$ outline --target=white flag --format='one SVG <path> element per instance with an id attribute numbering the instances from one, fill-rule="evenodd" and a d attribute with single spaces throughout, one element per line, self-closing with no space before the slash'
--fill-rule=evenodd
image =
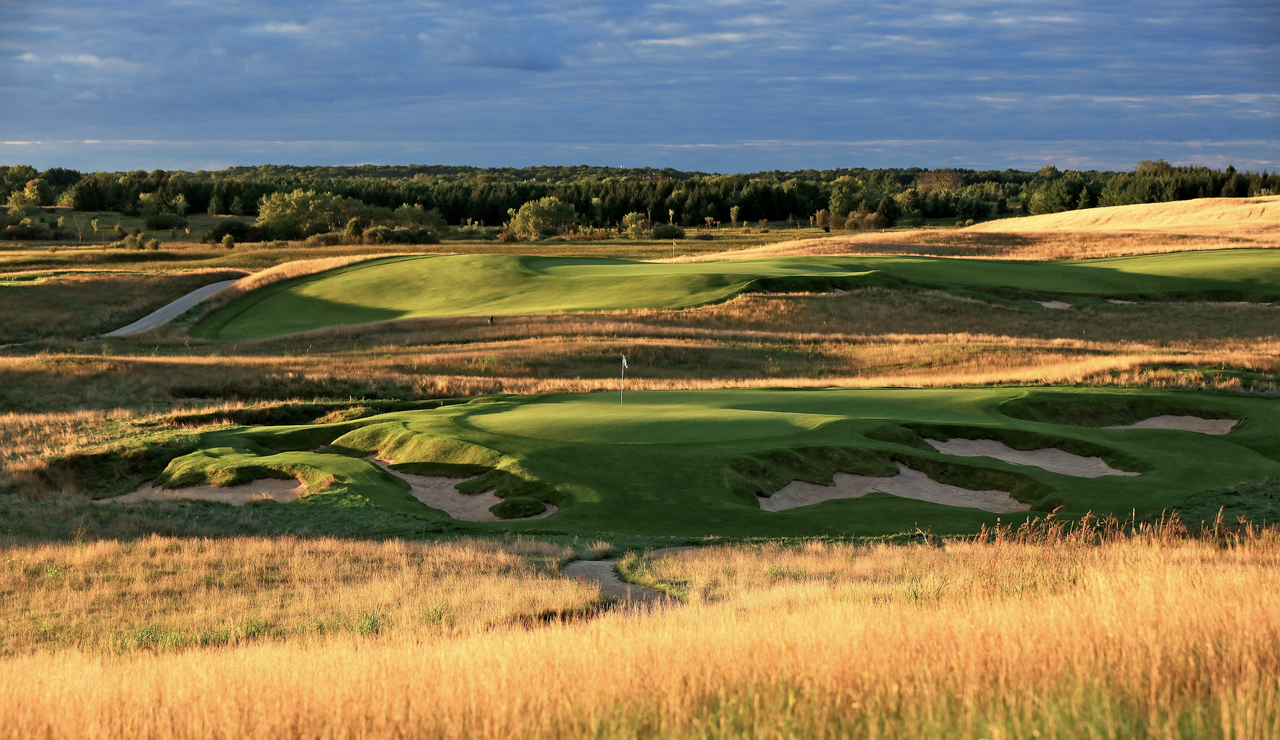
<path id="1" fill-rule="evenodd" d="M 627 361 L 625 355 L 623 355 L 622 358 L 622 366 L 625 370 L 628 366 Z"/>

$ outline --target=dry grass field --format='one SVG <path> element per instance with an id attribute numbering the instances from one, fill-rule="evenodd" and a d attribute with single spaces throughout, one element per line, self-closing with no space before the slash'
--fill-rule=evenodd
<path id="1" fill-rule="evenodd" d="M 685 256 L 687 262 L 808 255 L 892 254 L 990 259 L 1039 260 L 1076 259 L 1199 250 L 1280 247 L 1280 196 L 1230 199 L 1217 198 L 1142 205 L 1099 208 L 1029 217 L 1000 219 L 963 228 L 912 230 L 899 229 L 876 233 L 836 232 L 822 238 L 809 237 L 715 253 Z"/>
<path id="2" fill-rule="evenodd" d="M 601 737 L 1057 737 L 1268 738 L 1280 732 L 1280 596 L 1273 587 L 1280 564 L 1280 537 L 1259 529 L 1190 538 L 1177 524 L 1128 529 L 1111 524 L 1067 531 L 1051 526 L 989 532 L 974 540 L 901 545 L 822 544 L 724 547 L 621 561 L 622 573 L 682 595 L 682 605 L 650 612 L 618 611 L 531 623 L 519 615 L 591 604 L 590 591 L 545 572 L 560 550 L 462 542 L 436 545 L 171 540 L 6 548 L 3 576 L 8 639 L 0 663 L 0 734 L 6 737 L 261 738 L 343 737 L 524 738 Z M 215 635 L 208 647 L 153 635 Z"/>

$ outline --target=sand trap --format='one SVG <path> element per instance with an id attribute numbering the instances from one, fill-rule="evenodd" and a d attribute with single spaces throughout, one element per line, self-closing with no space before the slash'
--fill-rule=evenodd
<path id="1" fill-rule="evenodd" d="M 410 486 L 410 493 L 419 501 L 430 507 L 444 511 L 453 519 L 481 522 L 517 521 L 544 518 L 554 513 L 558 508 L 544 501 L 547 508 L 543 513 L 517 520 L 503 519 L 488 510 L 503 500 L 491 491 L 474 494 L 462 493 L 455 488 L 458 484 L 475 478 L 457 478 L 416 475 L 393 470 L 388 462 L 370 457 L 366 458 L 391 474 L 405 480 Z"/>
<path id="2" fill-rule="evenodd" d="M 1030 506 L 1012 499 L 1007 492 L 995 490 L 975 491 L 936 482 L 922 473 L 900 465 L 899 475 L 892 477 L 873 477 L 836 473 L 833 486 L 823 486 L 795 480 L 769 497 L 756 497 L 762 510 L 774 512 L 806 506 L 829 500 L 861 497 L 873 491 L 877 491 L 900 497 L 959 507 L 975 508 L 994 513 L 1006 513 L 1029 510 Z"/>
<path id="3" fill-rule="evenodd" d="M 1192 416 L 1159 415 L 1133 424 L 1102 427 L 1106 429 L 1164 429 L 1184 431 L 1213 435 L 1227 435 L 1239 421 L 1234 419 L 1208 419 Z"/>
<path id="4" fill-rule="evenodd" d="M 1133 305 L 1136 303 L 1134 301 L 1130 301 L 1118 299 L 1107 299 L 1108 303 L 1116 305 Z"/>
<path id="5" fill-rule="evenodd" d="M 1104 476 L 1136 476 L 1140 473 L 1115 469 L 1099 458 L 1079 456 L 1056 448 L 1046 448 L 1028 451 L 1016 450 L 996 440 L 954 438 L 945 442 L 929 439 L 925 440 L 933 447 L 944 454 L 968 457 L 990 457 L 1014 464 L 1034 466 L 1051 472 L 1083 478 L 1096 478 Z"/>
<path id="6" fill-rule="evenodd" d="M 1060 301 L 1054 300 L 1052 301 L 1038 301 L 1036 302 L 1048 309 L 1059 310 L 1064 310 L 1072 308 L 1072 304 Z"/>
<path id="7" fill-rule="evenodd" d="M 226 487 L 207 485 L 168 489 L 146 484 L 133 492 L 116 497 L 94 501 L 95 504 L 129 504 L 156 501 L 197 500 L 211 501 L 239 506 L 255 501 L 272 500 L 281 503 L 296 501 L 306 493 L 306 485 L 298 480 L 263 479 L 241 485 Z"/>

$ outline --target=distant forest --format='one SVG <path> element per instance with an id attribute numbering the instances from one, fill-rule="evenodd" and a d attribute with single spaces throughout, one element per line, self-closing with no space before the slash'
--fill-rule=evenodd
<path id="1" fill-rule="evenodd" d="M 354 199 L 370 206 L 394 209 L 406 204 L 439 212 L 449 224 L 480 223 L 497 227 L 510 219 L 509 211 L 550 196 L 572 206 L 585 226 L 614 227 L 631 214 L 643 214 L 650 222 L 701 223 L 707 218 L 728 223 L 733 208 L 734 221 L 822 220 L 824 215 L 878 214 L 880 223 L 899 224 L 939 218 L 982 219 L 1015 209 L 1030 215 L 1083 208 L 1213 197 L 1237 197 L 1280 194 L 1280 174 L 1177 166 L 1145 159 L 1131 172 L 1061 171 L 1051 165 L 1034 172 L 955 169 L 852 169 L 777 171 L 727 175 L 660 169 L 589 167 L 482 168 L 443 166 L 395 166 L 303 167 L 272 165 L 231 168 L 219 171 L 81 172 L 59 168 L 40 172 L 29 166 L 0 166 L 0 197 L 8 195 L 11 215 L 21 207 L 63 205 L 79 211 L 118 211 L 130 215 L 173 211 L 254 216 L 268 195 L 306 191 Z"/>

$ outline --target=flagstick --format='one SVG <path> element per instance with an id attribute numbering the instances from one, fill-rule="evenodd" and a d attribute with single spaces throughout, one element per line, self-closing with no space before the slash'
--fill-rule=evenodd
<path id="1" fill-rule="evenodd" d="M 625 385 L 625 371 L 626 367 L 624 363 L 621 371 L 620 394 L 620 406 L 623 405 L 623 393 Z"/>

